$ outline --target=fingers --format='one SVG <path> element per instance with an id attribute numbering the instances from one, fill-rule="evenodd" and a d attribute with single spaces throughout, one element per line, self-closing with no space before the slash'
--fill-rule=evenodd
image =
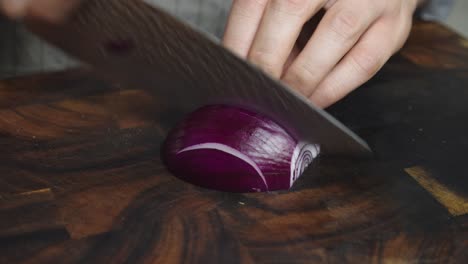
<path id="1" fill-rule="evenodd" d="M 381 20 L 368 30 L 362 38 L 357 44 L 330 73 L 320 84 L 314 93 L 310 96 L 310 100 L 320 107 L 327 107 L 345 96 L 353 90 L 369 80 L 384 64 L 404 43 L 408 35 L 412 23 L 390 23 L 385 20 Z M 401 25 L 399 29 L 397 25 Z"/>
<path id="2" fill-rule="evenodd" d="M 311 96 L 317 86 L 333 68 L 356 43 L 373 22 L 377 20 L 382 13 L 384 8 L 380 1 L 337 1 L 326 13 L 314 34 L 302 52 L 285 73 L 282 79 L 289 85 L 293 87 L 306 96 Z"/>
<path id="3" fill-rule="evenodd" d="M 267 7 L 268 0 L 234 0 L 227 23 L 223 39 L 224 46 L 243 58 L 246 58 L 256 33 L 264 12 L 266 5 Z"/>
<path id="4" fill-rule="evenodd" d="M 270 0 L 267 5 L 250 49 L 248 56 L 249 61 L 255 64 L 274 77 L 279 78 L 283 70 L 284 65 L 288 58 L 301 31 L 303 25 L 308 21 L 310 17 L 318 11 L 324 3 L 324 0 Z"/>
<path id="5" fill-rule="evenodd" d="M 28 10 L 31 16 L 41 18 L 51 22 L 59 22 L 66 18 L 73 9 L 82 0 L 66 0 L 68 1 L 60 0 L 34 0 L 30 2 L 29 10 Z"/>
<path id="6" fill-rule="evenodd" d="M 1 9 L 5 12 L 5 14 L 11 18 L 16 19 L 22 18 L 28 16 L 44 19 L 51 22 L 58 22 L 64 19 L 81 0 L 66 0 L 68 1 L 60 0 L 1 0 L 0 5 Z"/>
<path id="7" fill-rule="evenodd" d="M 15 19 L 22 18 L 26 14 L 27 8 L 28 5 L 31 0 L 1 0 L 0 3 L 0 7 L 3 12 L 9 17 Z"/>

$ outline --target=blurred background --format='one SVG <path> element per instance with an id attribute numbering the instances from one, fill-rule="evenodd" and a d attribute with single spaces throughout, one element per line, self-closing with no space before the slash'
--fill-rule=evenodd
<path id="1" fill-rule="evenodd" d="M 468 38 L 468 0 L 455 0 L 455 5 L 450 15 L 445 23 L 450 27 L 456 31 L 461 34 L 466 38 Z"/>

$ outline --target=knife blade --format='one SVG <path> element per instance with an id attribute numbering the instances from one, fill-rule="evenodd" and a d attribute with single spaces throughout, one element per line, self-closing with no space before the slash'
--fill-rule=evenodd
<path id="1" fill-rule="evenodd" d="M 149 91 L 178 109 L 174 122 L 189 112 L 203 105 L 219 103 L 241 106 L 265 114 L 286 128 L 295 136 L 320 145 L 324 154 L 332 155 L 369 156 L 370 150 L 366 142 L 326 112 L 316 107 L 304 97 L 282 83 L 271 78 L 257 67 L 238 57 L 196 29 L 181 21 L 157 7 L 148 4 L 141 0 L 86 0 L 69 19 L 60 23 L 49 23 L 35 19 L 30 19 L 25 22 L 32 31 L 53 45 L 86 64 L 103 77 L 130 87 L 137 87 Z"/>

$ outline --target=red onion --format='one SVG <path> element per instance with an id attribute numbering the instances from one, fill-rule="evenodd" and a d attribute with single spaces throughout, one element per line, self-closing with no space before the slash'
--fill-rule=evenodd
<path id="1" fill-rule="evenodd" d="M 200 108 L 191 114 L 169 133 L 163 148 L 163 159 L 167 167 L 176 177 L 199 186 L 222 191 L 235 192 L 253 192 L 282 190 L 289 189 L 307 167 L 317 156 L 320 150 L 318 145 L 300 141 L 293 138 L 280 126 L 264 116 L 233 106 L 214 105 Z"/>

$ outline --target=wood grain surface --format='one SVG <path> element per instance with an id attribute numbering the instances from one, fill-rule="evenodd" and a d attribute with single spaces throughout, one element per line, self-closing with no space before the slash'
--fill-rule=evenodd
<path id="1" fill-rule="evenodd" d="M 231 194 L 202 189 L 181 181 L 169 174 L 160 162 L 159 147 L 172 119 L 170 105 L 137 87 L 123 87 L 99 80 L 84 69 L 31 76 L 0 81 L 0 263 L 468 263 L 468 215 L 465 209 L 468 196 L 467 159 L 468 135 L 468 51 L 466 41 L 438 24 L 417 23 L 406 46 L 374 79 L 328 110 L 335 116 L 368 141 L 377 155 L 373 160 L 340 160 L 323 157 L 299 179 L 291 191 L 253 194 Z"/>

